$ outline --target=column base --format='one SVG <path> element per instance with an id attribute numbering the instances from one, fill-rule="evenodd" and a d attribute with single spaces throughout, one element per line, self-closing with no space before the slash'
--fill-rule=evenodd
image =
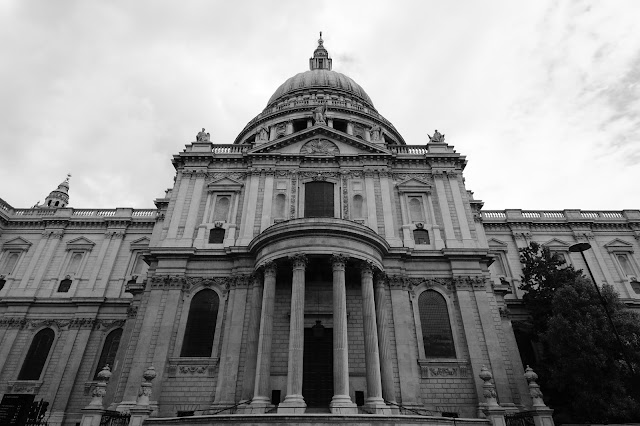
<path id="1" fill-rule="evenodd" d="M 334 395 L 331 401 L 330 405 L 330 409 L 332 414 L 358 414 L 358 409 L 356 404 L 352 402 L 351 398 L 347 395 Z"/>
<path id="2" fill-rule="evenodd" d="M 306 409 L 306 404 L 302 395 L 287 395 L 284 401 L 280 403 L 277 409 L 277 413 L 292 414 L 301 414 L 305 413 Z"/>
<path id="3" fill-rule="evenodd" d="M 365 402 L 363 409 L 373 414 L 391 415 L 392 411 L 384 402 L 383 398 L 368 398 Z"/>
<path id="4" fill-rule="evenodd" d="M 238 407 L 237 413 L 242 414 L 264 414 L 273 409 L 275 406 L 271 404 L 270 399 L 266 397 L 262 397 L 255 397 L 250 401 L 246 401 L 246 403 Z"/>

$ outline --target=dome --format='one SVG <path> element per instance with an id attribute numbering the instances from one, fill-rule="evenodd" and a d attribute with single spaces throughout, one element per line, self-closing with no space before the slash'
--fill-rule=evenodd
<path id="1" fill-rule="evenodd" d="M 357 97 L 369 106 L 373 108 L 373 103 L 363 88 L 352 79 L 341 73 L 327 69 L 313 69 L 308 71 L 300 73 L 286 80 L 274 93 L 269 100 L 267 107 L 278 101 L 279 99 L 298 91 L 319 88 L 329 88 L 334 89 L 348 93 Z"/>

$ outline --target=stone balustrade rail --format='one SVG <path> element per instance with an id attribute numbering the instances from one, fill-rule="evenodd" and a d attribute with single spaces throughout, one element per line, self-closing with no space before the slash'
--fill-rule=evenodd
<path id="1" fill-rule="evenodd" d="M 506 209 L 508 210 L 484 210 L 481 212 L 483 220 L 488 222 L 541 221 L 640 221 L 640 210 L 604 211 L 563 210 L 556 211 Z"/>

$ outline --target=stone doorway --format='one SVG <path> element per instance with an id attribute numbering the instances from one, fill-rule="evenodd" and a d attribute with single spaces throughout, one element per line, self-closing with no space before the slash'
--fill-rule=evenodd
<path id="1" fill-rule="evenodd" d="M 308 408 L 328 408 L 333 396 L 333 337 L 331 328 L 324 328 L 324 332 L 322 337 L 315 337 L 313 328 L 305 328 L 304 341 L 303 374 L 303 380 L 302 393 Z"/>

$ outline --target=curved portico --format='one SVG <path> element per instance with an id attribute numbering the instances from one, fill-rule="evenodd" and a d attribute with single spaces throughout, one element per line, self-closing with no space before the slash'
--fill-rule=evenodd
<path id="1" fill-rule="evenodd" d="M 383 402 L 378 345 L 378 328 L 376 322 L 372 273 L 382 270 L 382 260 L 388 249 L 388 243 L 365 226 L 347 220 L 332 218 L 304 218 L 279 223 L 270 227 L 251 242 L 250 249 L 255 256 L 257 268 L 262 270 L 264 275 L 264 290 L 258 350 L 258 360 L 254 396 L 251 404 L 254 411 L 263 412 L 270 406 L 268 394 L 269 388 L 271 346 L 269 342 L 272 338 L 276 269 L 286 281 L 291 267 L 291 294 L 287 384 L 286 397 L 277 408 L 280 413 L 304 413 L 307 405 L 302 394 L 303 378 L 305 303 L 305 292 L 307 285 L 307 276 L 315 276 L 317 270 L 331 271 L 321 285 L 332 292 L 331 305 L 333 368 L 333 395 L 329 406 L 333 413 L 349 414 L 357 412 L 357 406 L 352 402 L 349 392 L 349 377 L 346 287 L 347 263 L 350 269 L 350 280 L 361 284 L 364 342 L 364 357 L 366 361 L 366 407 L 376 412 L 389 410 Z"/>
<path id="2" fill-rule="evenodd" d="M 389 245 L 384 239 L 367 227 L 352 221 L 336 218 L 301 218 L 281 222 L 273 225 L 252 240 L 249 246 L 249 250 L 255 257 L 255 265 L 258 267 L 268 262 L 287 257 L 303 252 L 309 256 L 320 255 L 332 255 L 337 252 L 354 259 L 370 262 L 377 268 L 382 270 L 382 259 L 388 253 Z"/>

